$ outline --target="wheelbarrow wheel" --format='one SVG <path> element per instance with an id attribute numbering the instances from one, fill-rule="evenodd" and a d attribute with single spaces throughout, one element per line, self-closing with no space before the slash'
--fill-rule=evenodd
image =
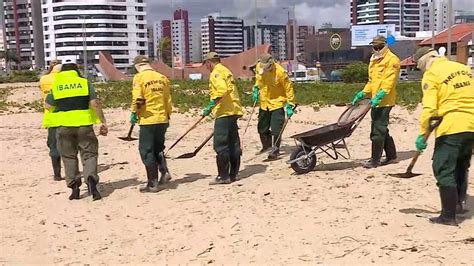
<path id="1" fill-rule="evenodd" d="M 313 154 L 313 155 L 307 158 L 299 160 L 291 164 L 292 169 L 298 174 L 304 174 L 309 172 L 313 170 L 316 165 L 317 159 L 315 154 Z M 303 148 L 302 146 L 298 146 L 291 154 L 290 156 L 290 160 L 294 160 L 298 158 L 305 157 L 307 153 Z M 308 151 L 310 148 L 305 149 Z"/>

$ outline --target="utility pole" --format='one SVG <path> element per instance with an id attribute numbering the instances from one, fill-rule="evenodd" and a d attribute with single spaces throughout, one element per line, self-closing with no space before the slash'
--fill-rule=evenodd
<path id="1" fill-rule="evenodd" d="M 452 34 L 451 30 L 452 24 L 452 0 L 448 0 L 448 12 L 447 16 L 448 20 L 448 28 L 447 35 L 448 33 L 447 40 L 447 56 L 450 61 L 451 59 L 451 48 Z"/>
<path id="2" fill-rule="evenodd" d="M 431 38 L 431 46 L 434 50 L 435 46 L 435 29 L 434 25 L 435 15 L 435 8 L 434 6 L 435 4 L 433 0 L 431 0 L 430 3 L 430 16 L 429 14 L 430 20 Z"/>
<path id="3" fill-rule="evenodd" d="M 87 80 L 88 77 L 88 70 L 87 53 L 87 47 L 86 30 L 86 17 L 87 16 L 83 15 L 83 50 L 83 58 L 84 62 L 83 63 L 84 70 L 84 75 Z"/>
<path id="4" fill-rule="evenodd" d="M 255 30 L 254 34 L 255 42 L 254 40 L 255 53 L 256 59 L 255 57 L 255 62 L 257 62 L 258 58 L 258 51 L 257 46 L 258 46 L 257 42 L 258 38 L 258 16 L 257 11 L 258 9 L 257 0 L 255 0 L 255 13 L 254 11 L 255 19 Z"/>
<path id="5" fill-rule="evenodd" d="M 294 64 L 293 68 L 295 80 L 296 80 L 296 71 L 298 67 L 297 54 L 297 33 L 296 33 L 298 29 L 297 27 L 296 16 L 296 10 L 295 12 L 296 7 L 297 6 L 293 5 L 293 43 L 294 55 L 293 53 L 294 60 Z"/>

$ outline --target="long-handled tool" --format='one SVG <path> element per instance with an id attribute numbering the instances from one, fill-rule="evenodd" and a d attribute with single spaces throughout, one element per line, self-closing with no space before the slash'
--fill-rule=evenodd
<path id="1" fill-rule="evenodd" d="M 126 141 L 133 141 L 138 139 L 139 138 L 135 138 L 131 136 L 132 133 L 135 125 L 133 124 L 131 124 L 130 128 L 126 137 L 117 137 L 120 139 Z"/>
<path id="2" fill-rule="evenodd" d="M 117 137 L 120 139 L 126 141 L 131 141 L 138 140 L 138 138 L 135 138 L 130 135 L 132 134 L 135 124 L 131 124 L 130 128 L 126 137 Z M 136 101 L 137 108 L 137 112 L 138 112 L 140 108 L 144 105 L 146 101 L 142 98 L 138 98 Z"/>
<path id="3" fill-rule="evenodd" d="M 250 123 L 254 113 L 255 113 L 255 108 L 257 104 L 257 102 L 256 100 L 253 104 L 252 111 L 248 119 L 246 126 L 242 135 L 240 144 L 241 150 L 242 152 L 244 145 L 244 138 L 247 131 L 250 125 Z"/>
<path id="4" fill-rule="evenodd" d="M 194 151 L 190 153 L 183 154 L 177 157 L 176 159 L 180 159 L 191 158 L 195 157 L 197 154 L 207 143 L 213 136 L 214 133 L 211 133 Z"/>
<path id="5" fill-rule="evenodd" d="M 201 116 L 198 121 L 197 121 L 182 135 L 172 144 L 165 154 L 165 155 L 180 142 L 183 138 L 199 124 L 205 117 L 206 116 Z"/>
<path id="6" fill-rule="evenodd" d="M 389 174 L 389 176 L 398 178 L 402 178 L 406 179 L 415 177 L 420 175 L 422 174 L 413 173 L 412 170 L 417 160 L 421 154 L 419 150 L 412 159 L 405 173 Z M 442 117 L 431 117 L 429 121 L 429 124 L 428 129 L 423 138 L 423 143 L 425 144 L 430 135 L 435 128 L 441 123 L 442 119 Z"/>

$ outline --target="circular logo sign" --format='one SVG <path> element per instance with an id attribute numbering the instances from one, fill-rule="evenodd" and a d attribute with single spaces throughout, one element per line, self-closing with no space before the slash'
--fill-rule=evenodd
<path id="1" fill-rule="evenodd" d="M 333 50 L 337 50 L 341 47 L 342 43 L 342 39 L 340 35 L 336 33 L 330 37 L 330 45 Z"/>

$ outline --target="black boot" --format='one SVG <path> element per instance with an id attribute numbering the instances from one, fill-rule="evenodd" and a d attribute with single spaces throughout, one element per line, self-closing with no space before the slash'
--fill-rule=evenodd
<path id="1" fill-rule="evenodd" d="M 60 181 L 64 179 L 61 176 L 61 158 L 59 157 L 51 157 L 52 164 L 54 176 L 54 181 Z"/>
<path id="2" fill-rule="evenodd" d="M 241 178 L 238 178 L 238 174 L 240 166 L 241 157 L 239 155 L 235 155 L 230 158 L 230 180 L 233 182 L 237 181 Z"/>
<path id="3" fill-rule="evenodd" d="M 439 187 L 442 208 L 440 217 L 429 218 L 430 222 L 439 224 L 457 226 L 456 217 L 457 193 L 457 189 L 454 187 Z"/>
<path id="4" fill-rule="evenodd" d="M 139 191 L 143 193 L 147 193 L 149 192 L 154 193 L 158 192 L 158 168 L 156 164 L 154 164 L 149 166 L 145 166 L 147 174 L 147 177 L 148 181 L 146 185 L 139 188 Z"/>
<path id="5" fill-rule="evenodd" d="M 397 158 L 397 154 L 396 147 L 394 141 L 392 137 L 387 137 L 384 143 L 384 148 L 386 156 L 386 157 L 381 163 L 381 165 L 386 165 L 394 162 Z"/>
<path id="6" fill-rule="evenodd" d="M 272 137 L 270 133 L 266 133 L 268 134 L 259 134 L 262 145 L 262 149 L 256 154 L 261 154 L 265 152 L 272 147 Z"/>
<path id="7" fill-rule="evenodd" d="M 102 198 L 98 190 L 97 189 L 97 184 L 98 182 L 94 180 L 95 179 L 91 176 L 89 176 L 88 178 L 87 176 L 88 191 L 90 196 L 92 196 L 93 200 L 94 201 L 98 200 Z"/>
<path id="8" fill-rule="evenodd" d="M 468 170 L 458 169 L 460 170 L 457 169 L 456 173 L 457 193 L 457 204 L 456 213 L 461 214 L 467 211 L 465 207 L 466 203 L 467 194 L 468 182 Z"/>
<path id="9" fill-rule="evenodd" d="M 230 169 L 229 171 L 230 166 L 230 162 L 229 154 L 227 153 L 221 153 L 216 156 L 216 160 L 218 171 L 218 175 L 214 180 L 210 182 L 210 185 L 225 184 L 229 184 L 231 183 L 230 176 Z"/>
<path id="10" fill-rule="evenodd" d="M 159 185 L 167 183 L 172 179 L 168 169 L 166 159 L 162 151 L 158 155 L 157 159 L 158 161 L 158 167 L 160 172 Z"/>
<path id="11" fill-rule="evenodd" d="M 78 184 L 76 183 L 74 183 L 71 187 L 72 191 L 69 197 L 69 201 L 70 200 L 80 199 L 80 189 Z"/>
<path id="12" fill-rule="evenodd" d="M 381 165 L 380 160 L 383 150 L 383 143 L 373 142 L 372 143 L 372 155 L 371 159 L 366 162 L 365 162 L 361 165 L 365 168 L 375 168 Z"/>

